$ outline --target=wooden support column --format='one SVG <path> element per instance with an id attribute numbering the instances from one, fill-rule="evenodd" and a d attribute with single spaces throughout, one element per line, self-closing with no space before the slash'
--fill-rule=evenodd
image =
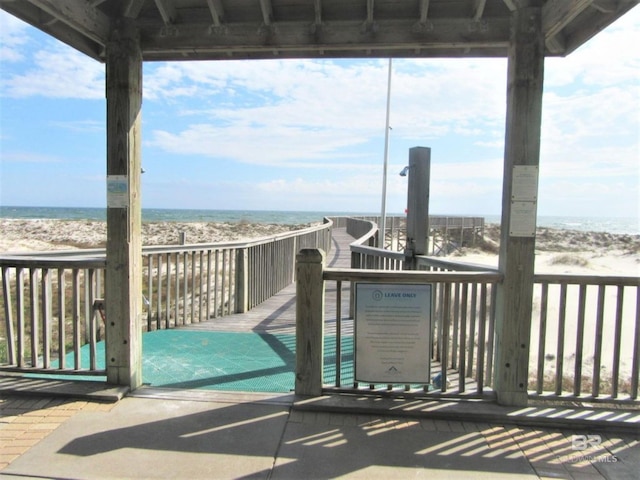
<path id="1" fill-rule="evenodd" d="M 106 316 L 106 359 L 107 379 L 109 383 L 129 386 L 132 390 L 142 385 L 142 345 L 141 322 L 142 291 L 141 206 L 140 192 L 141 150 L 142 59 L 137 32 L 125 19 L 115 26 L 106 50 L 107 143 L 107 252 L 105 290 Z"/>
<path id="2" fill-rule="evenodd" d="M 297 256 L 296 279 L 296 363 L 295 394 L 317 396 L 322 395 L 323 375 L 324 318 L 324 309 L 325 291 L 323 277 L 323 270 L 325 266 L 325 252 L 319 249 L 302 249 Z"/>
<path id="3" fill-rule="evenodd" d="M 496 347 L 494 387 L 497 393 L 498 403 L 505 405 L 527 405 L 527 393 L 533 289 L 535 239 L 542 102 L 544 58 L 544 38 L 541 28 L 542 0 L 519 1 L 519 7 L 513 13 L 510 45 L 508 59 L 507 103 L 501 235 L 499 267 L 504 276 L 503 282 L 498 286 L 496 312 Z"/>

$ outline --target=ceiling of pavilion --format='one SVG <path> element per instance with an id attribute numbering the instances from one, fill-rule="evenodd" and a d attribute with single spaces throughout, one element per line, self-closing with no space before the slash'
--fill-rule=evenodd
<path id="1" fill-rule="evenodd" d="M 130 19 L 140 32 L 141 47 L 144 60 L 230 59 L 370 57 L 489 57 L 507 55 L 511 13 L 522 0 L 0 0 L 1 8 L 94 58 L 104 61 L 104 50 L 111 30 L 122 16 Z M 639 0 L 541 0 L 543 5 L 543 27 L 548 55 L 567 55 L 637 4 Z"/>

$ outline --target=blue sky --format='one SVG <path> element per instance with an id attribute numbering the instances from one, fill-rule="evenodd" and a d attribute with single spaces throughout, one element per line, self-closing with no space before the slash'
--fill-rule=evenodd
<path id="1" fill-rule="evenodd" d="M 182 208 L 380 212 L 381 201 L 387 82 L 387 60 L 285 60 L 253 61 L 147 63 L 144 68 L 142 199 L 145 208 Z M 104 66 L 0 11 L 0 205 L 106 207 Z M 538 215 L 639 217 L 640 199 L 640 8 L 636 8 L 569 57 L 546 59 Z M 507 68 L 506 59 L 400 60 L 393 61 L 387 212 L 400 213 L 405 209 L 407 180 L 397 174 L 407 162 L 409 147 L 431 147 L 431 214 L 500 214 Z"/>

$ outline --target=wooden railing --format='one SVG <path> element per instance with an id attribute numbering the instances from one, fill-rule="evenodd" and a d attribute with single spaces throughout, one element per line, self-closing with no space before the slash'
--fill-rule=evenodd
<path id="1" fill-rule="evenodd" d="M 100 360 L 104 343 L 99 342 L 104 330 L 104 280 L 105 257 L 104 250 L 83 250 L 67 252 L 45 252 L 0 257 L 2 276 L 1 300 L 3 317 L 0 328 L 0 370 L 92 375 L 104 375 Z M 143 247 L 143 316 L 145 330 L 155 330 L 193 323 L 251 309 L 294 281 L 296 252 L 303 248 L 321 248 L 327 252 L 331 247 L 331 220 L 325 219 L 324 224 L 297 231 L 245 242 L 148 247 Z"/>
<path id="2" fill-rule="evenodd" d="M 579 275 L 534 275 L 534 300 L 531 336 L 529 398 L 592 401 L 638 402 L 640 355 L 640 277 Z M 498 271 L 488 267 L 431 257 L 422 256 L 415 258 L 415 269 L 439 273 L 437 277 L 402 277 L 404 281 L 411 279 L 434 282 L 433 359 L 448 367 L 440 370 L 445 377 L 437 392 L 457 395 L 464 392 L 466 378 L 472 378 L 479 394 L 492 385 L 495 339 L 495 302 L 498 284 L 502 277 Z M 399 271 L 407 266 L 403 253 L 376 248 L 377 228 L 369 219 L 351 219 L 349 229 L 357 239 L 351 246 L 353 268 L 383 270 L 388 273 L 376 272 L 376 281 L 395 282 Z M 337 282 L 336 290 L 341 291 L 343 282 L 365 281 L 367 277 L 358 272 L 335 272 L 329 269 L 323 280 Z M 481 280 L 463 281 L 458 276 L 463 272 L 475 272 Z M 459 378 L 451 389 L 446 380 L 449 370 Z M 353 319 L 353 294 L 347 311 Z"/>
<path id="3" fill-rule="evenodd" d="M 536 398 L 564 398 L 571 397 L 583 400 L 637 400 L 640 362 L 640 277 L 581 275 L 535 275 L 534 305 L 532 323 L 532 345 L 537 345 L 537 349 L 532 349 L 530 356 L 530 390 Z"/>

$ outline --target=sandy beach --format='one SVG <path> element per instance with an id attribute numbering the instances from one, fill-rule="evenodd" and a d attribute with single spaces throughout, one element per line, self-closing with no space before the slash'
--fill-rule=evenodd
<path id="1" fill-rule="evenodd" d="M 2 218 L 0 222 L 0 253 L 57 250 L 66 250 L 105 247 L 107 237 L 106 222 L 83 220 L 21 219 Z M 262 224 L 243 222 L 232 223 L 200 222 L 146 222 L 142 224 L 143 245 L 175 245 L 180 244 L 181 233 L 185 235 L 185 243 L 191 244 L 202 243 L 214 243 L 232 241 L 244 241 L 304 228 L 309 225 Z"/>
<path id="2" fill-rule="evenodd" d="M 536 273 L 567 273 L 601 275 L 640 275 L 640 235 L 617 234 L 546 228 L 540 227 L 536 233 Z M 0 253 L 95 248 L 105 247 L 106 242 L 106 222 L 82 220 L 20 219 L 1 218 L 0 223 Z M 244 241 L 304 228 L 309 224 L 299 225 L 269 224 L 242 222 L 183 222 L 146 222 L 142 224 L 143 245 L 177 245 L 183 233 L 188 244 L 234 241 Z M 485 228 L 484 239 L 477 245 L 456 250 L 450 254 L 449 258 L 465 262 L 497 267 L 500 230 L 499 225 L 489 224 Z"/>

